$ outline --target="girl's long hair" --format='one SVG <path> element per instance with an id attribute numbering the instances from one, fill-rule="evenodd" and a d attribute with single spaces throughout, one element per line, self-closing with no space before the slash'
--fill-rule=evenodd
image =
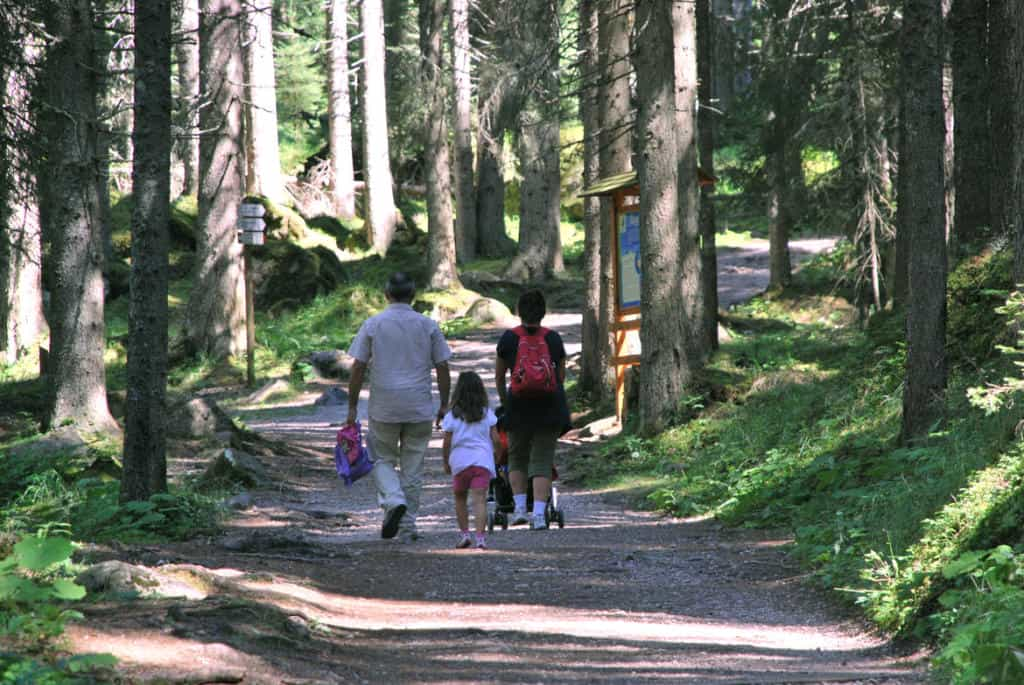
<path id="1" fill-rule="evenodd" d="M 468 423 L 474 423 L 482 420 L 486 409 L 489 405 L 488 397 L 482 380 L 478 374 L 472 371 L 465 371 L 460 374 L 453 392 L 452 405 L 452 412 L 454 416 Z"/>

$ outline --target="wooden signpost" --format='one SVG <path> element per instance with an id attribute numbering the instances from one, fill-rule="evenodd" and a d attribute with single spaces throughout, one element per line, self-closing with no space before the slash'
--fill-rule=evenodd
<path id="1" fill-rule="evenodd" d="M 266 210 L 261 204 L 244 202 L 239 207 L 238 220 L 239 240 L 243 246 L 245 303 L 246 313 L 247 369 L 247 382 L 249 387 L 255 387 L 254 355 L 255 347 L 254 312 L 254 302 L 250 245 L 263 245 L 265 241 L 265 223 L 263 219 Z"/>
<path id="2" fill-rule="evenodd" d="M 642 277 L 640 246 L 640 192 L 637 173 L 632 171 L 599 180 L 581 192 L 579 197 L 609 197 L 611 201 L 611 222 L 614 270 L 614 320 L 609 324 L 615 340 L 611 364 L 615 371 L 615 398 L 616 416 L 621 424 L 625 411 L 625 380 L 628 367 L 640 364 L 641 289 Z M 716 179 L 698 168 L 698 181 L 700 185 L 712 185 Z"/>

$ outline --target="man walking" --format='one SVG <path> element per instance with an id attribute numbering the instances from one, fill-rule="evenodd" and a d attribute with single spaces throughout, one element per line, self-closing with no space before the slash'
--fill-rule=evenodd
<path id="1" fill-rule="evenodd" d="M 356 422 L 358 401 L 367 367 L 371 369 L 367 445 L 375 464 L 372 472 L 378 489 L 378 499 L 385 511 L 382 538 L 393 538 L 401 531 L 403 539 L 417 539 L 416 518 L 420 503 L 424 459 L 431 435 L 432 421 L 439 425 L 448 408 L 450 381 L 448 362 L 451 352 L 436 322 L 414 310 L 411 305 L 415 292 L 415 283 L 405 274 L 398 271 L 389 277 L 384 291 L 390 305 L 384 311 L 366 320 L 360 328 L 348 352 L 355 359 L 349 385 L 348 425 Z M 436 372 L 440 398 L 440 409 L 435 413 L 433 409 L 431 368 Z"/>

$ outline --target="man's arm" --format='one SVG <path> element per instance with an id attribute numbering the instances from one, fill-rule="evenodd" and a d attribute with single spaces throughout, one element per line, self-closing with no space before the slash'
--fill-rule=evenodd
<path id="1" fill-rule="evenodd" d="M 356 422 L 359 397 L 363 383 L 366 363 L 355 359 L 352 367 L 348 389 L 348 395 L 349 407 L 346 421 L 346 425 L 354 424 Z"/>
<path id="2" fill-rule="evenodd" d="M 495 370 L 495 382 L 499 400 L 502 405 L 506 404 L 507 396 L 506 398 L 507 391 L 505 381 L 507 371 L 507 367 L 505 361 L 500 356 L 496 357 Z"/>
<path id="3" fill-rule="evenodd" d="M 447 412 L 450 394 L 450 370 L 447 360 L 434 365 L 437 376 L 437 380 L 441 403 L 436 420 L 436 426 L 440 427 L 442 419 Z"/>

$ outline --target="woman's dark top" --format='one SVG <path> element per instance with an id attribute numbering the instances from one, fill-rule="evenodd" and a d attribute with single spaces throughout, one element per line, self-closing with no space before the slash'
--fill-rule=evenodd
<path id="1" fill-rule="evenodd" d="M 557 391 L 548 397 L 517 398 L 509 392 L 504 407 L 503 425 L 508 430 L 525 430 L 558 427 L 563 433 L 571 427 L 570 416 L 563 384 L 559 378 Z M 510 371 L 514 369 L 520 336 L 511 330 L 506 330 L 497 344 L 497 353 Z M 549 330 L 545 337 L 553 363 L 558 368 L 567 356 L 561 336 L 555 330 Z M 537 330 L 537 326 L 529 326 L 525 329 L 531 334 Z"/>

